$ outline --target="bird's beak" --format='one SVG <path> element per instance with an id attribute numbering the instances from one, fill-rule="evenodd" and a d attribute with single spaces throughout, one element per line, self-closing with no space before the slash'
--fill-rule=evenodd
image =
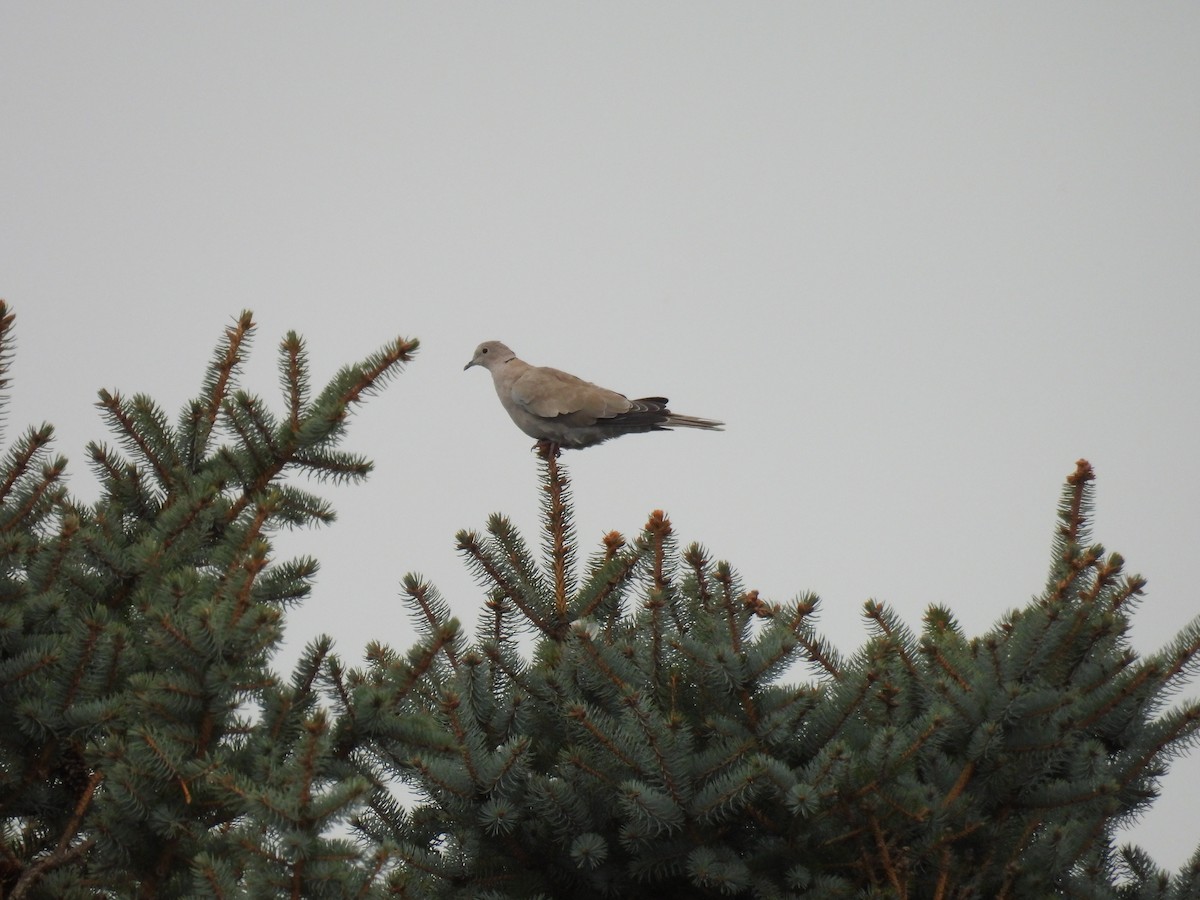
<path id="1" fill-rule="evenodd" d="M 463 371 L 465 371 L 477 363 L 473 360 L 469 362 L 464 366 Z"/>

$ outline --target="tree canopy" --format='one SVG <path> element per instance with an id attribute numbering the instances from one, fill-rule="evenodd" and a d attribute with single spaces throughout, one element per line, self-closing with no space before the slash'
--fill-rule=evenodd
<path id="1" fill-rule="evenodd" d="M 414 574 L 401 579 L 416 638 L 404 652 L 376 641 L 358 664 L 346 665 L 326 636 L 313 641 L 287 679 L 270 668 L 288 609 L 309 596 L 315 559 L 276 560 L 271 537 L 281 529 L 331 521 L 334 509 L 298 477 L 339 484 L 364 479 L 372 463 L 341 448 L 351 411 L 403 370 L 419 344 L 398 338 L 313 391 L 302 339 L 290 332 L 279 345 L 280 409 L 238 387 L 238 377 L 255 325 L 245 312 L 224 333 L 194 397 L 173 421 L 150 397 L 100 391 L 98 407 L 116 442 L 86 448 L 102 494 L 90 505 L 71 498 L 49 424 L 29 428 L 5 446 L 0 478 L 0 898 L 300 897 L 599 897 L 1200 898 L 1200 853 L 1174 875 L 1160 870 L 1144 850 L 1116 844 L 1119 829 L 1150 807 L 1171 759 L 1192 747 L 1200 724 L 1200 702 L 1175 699 L 1197 665 L 1200 623 L 1194 622 L 1156 654 L 1136 655 L 1126 634 L 1146 583 L 1090 537 L 1094 471 L 1081 459 L 1063 486 L 1046 587 L 977 637 L 965 634 L 949 608 L 931 606 L 917 631 L 874 600 L 864 605 L 867 639 L 853 654 L 836 650 L 815 628 L 816 596 L 771 603 L 698 543 L 679 548 L 670 518 L 656 510 L 633 538 L 613 532 L 588 554 L 575 536 L 569 474 L 555 454 L 541 455 L 542 546 L 532 546 L 502 514 L 456 540 L 483 591 L 484 614 L 476 636 L 467 636 L 434 585 Z M 13 312 L 0 302 L 0 391 L 11 363 Z"/>

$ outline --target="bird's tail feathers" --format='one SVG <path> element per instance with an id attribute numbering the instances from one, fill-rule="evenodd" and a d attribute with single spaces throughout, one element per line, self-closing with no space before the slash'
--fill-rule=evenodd
<path id="1" fill-rule="evenodd" d="M 720 421 L 673 413 L 670 413 L 662 425 L 667 428 L 681 427 L 721 431 L 725 423 Z"/>

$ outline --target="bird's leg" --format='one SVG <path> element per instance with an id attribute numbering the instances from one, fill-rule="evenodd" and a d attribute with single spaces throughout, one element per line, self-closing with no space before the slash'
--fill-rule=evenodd
<path id="1" fill-rule="evenodd" d="M 542 459 L 549 460 L 552 458 L 557 459 L 560 454 L 560 445 L 552 441 L 542 439 L 535 444 L 533 449 Z"/>

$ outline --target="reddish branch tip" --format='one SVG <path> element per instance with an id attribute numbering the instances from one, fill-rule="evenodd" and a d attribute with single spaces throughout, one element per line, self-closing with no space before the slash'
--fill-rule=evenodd
<path id="1" fill-rule="evenodd" d="M 1094 480 L 1094 472 L 1090 463 L 1085 459 L 1080 458 L 1077 462 L 1075 472 L 1068 476 L 1068 483 L 1073 485 L 1077 484 L 1086 483 Z"/>
<path id="2" fill-rule="evenodd" d="M 671 525 L 664 511 L 660 510 L 653 510 L 646 527 L 647 531 L 664 536 L 671 534 Z"/>
<path id="3" fill-rule="evenodd" d="M 775 611 L 771 605 L 761 599 L 757 589 L 753 589 L 743 594 L 740 599 L 743 605 L 755 615 L 762 618 L 768 618 L 773 617 Z"/>

